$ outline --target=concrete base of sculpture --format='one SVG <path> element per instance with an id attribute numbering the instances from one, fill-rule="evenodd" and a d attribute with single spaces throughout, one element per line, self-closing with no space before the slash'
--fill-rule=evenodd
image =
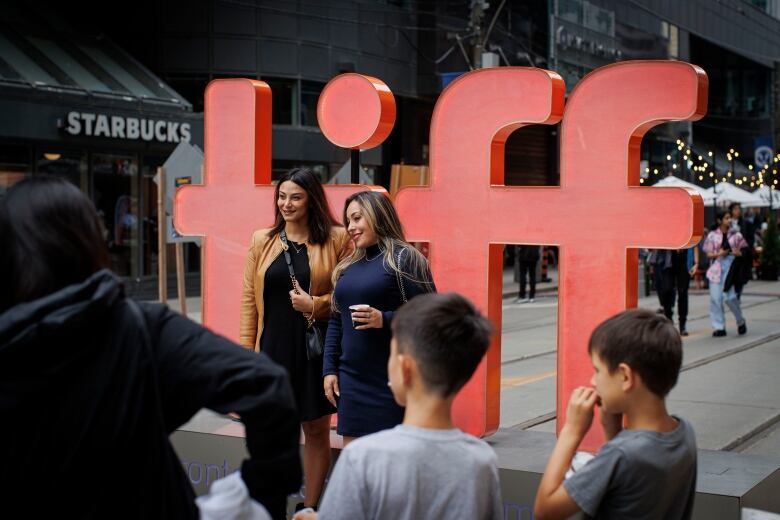
<path id="1" fill-rule="evenodd" d="M 715 518 L 726 520 L 740 520 L 742 508 L 751 508 L 780 513 L 780 457 L 774 458 L 718 451 L 700 450 L 698 458 L 698 478 L 693 518 L 701 520 Z M 207 412 L 201 412 L 189 423 L 172 435 L 172 441 L 197 494 L 205 493 L 210 483 L 238 469 L 242 460 L 247 456 L 244 444 L 243 428 L 241 424 Z M 520 431 L 501 429 L 487 440 L 498 455 L 501 491 L 504 503 L 504 520 L 524 520 L 533 518 L 533 503 L 536 491 L 549 455 L 555 443 L 555 437 L 552 433 Z M 332 443 L 336 455 L 341 446 L 340 437 L 332 434 Z"/>

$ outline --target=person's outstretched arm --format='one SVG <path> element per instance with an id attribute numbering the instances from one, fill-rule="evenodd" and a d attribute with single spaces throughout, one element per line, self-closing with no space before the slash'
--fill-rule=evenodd
<path id="1" fill-rule="evenodd" d="M 580 507 L 572 498 L 563 485 L 564 478 L 579 445 L 591 425 L 593 417 L 593 412 L 597 399 L 596 390 L 591 388 L 579 387 L 572 392 L 567 411 L 566 422 L 560 433 L 555 447 L 551 455 L 539 486 L 535 502 L 534 517 L 540 520 L 551 519 L 565 519 L 580 511 Z"/>
<path id="2" fill-rule="evenodd" d="M 171 433 L 204 407 L 220 413 L 237 412 L 245 424 L 247 449 L 251 457 L 242 464 L 242 477 L 254 499 L 260 502 L 275 516 L 284 511 L 287 495 L 298 490 L 301 482 L 301 466 L 299 454 L 299 421 L 290 384 L 284 369 L 274 363 L 266 355 L 253 353 L 218 335 L 161 305 L 142 305 L 149 326 L 153 353 L 157 363 L 163 415 L 167 432 Z"/>

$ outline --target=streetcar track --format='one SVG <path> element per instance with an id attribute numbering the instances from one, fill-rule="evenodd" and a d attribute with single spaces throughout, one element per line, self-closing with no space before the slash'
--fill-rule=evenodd
<path id="1" fill-rule="evenodd" d="M 780 339 L 780 332 L 775 332 L 749 343 L 726 350 L 697 360 L 682 366 L 680 372 L 691 370 L 741 353 Z M 722 450 L 727 451 L 733 451 L 756 438 L 780 421 L 780 413 L 762 423 L 750 432 L 741 436 L 727 444 Z M 508 427 L 514 430 L 525 430 L 556 419 L 557 415 L 555 411 L 550 411 Z M 556 351 L 552 351 L 531 355 L 531 357 L 538 357 Z M 509 364 L 522 359 L 508 361 Z"/>
<path id="2" fill-rule="evenodd" d="M 525 355 L 515 358 L 504 361 L 501 362 L 502 367 L 515 363 L 552 354 L 557 352 L 557 349 L 554 349 L 546 351 Z"/>
<path id="3" fill-rule="evenodd" d="M 722 449 L 722 451 L 728 451 L 741 452 L 755 444 L 758 441 L 768 432 L 780 422 L 780 413 L 777 413 L 771 418 L 745 434 L 742 435 L 725 445 Z"/>
<path id="4" fill-rule="evenodd" d="M 502 328 L 502 335 L 504 334 L 525 331 L 557 325 L 557 314 L 554 320 L 536 321 L 531 324 L 516 326 Z M 743 293 L 743 296 L 750 296 L 771 298 L 768 300 L 741 304 L 742 309 L 748 309 L 776 302 L 780 297 L 771 294 L 757 293 Z M 709 317 L 708 313 L 692 316 L 688 315 L 688 322 L 705 319 Z M 530 309 L 534 309 L 534 307 L 527 307 Z M 652 307 L 644 307 L 649 309 Z"/>
<path id="5" fill-rule="evenodd" d="M 557 347 L 554 349 L 548 350 L 532 354 L 524 355 L 514 358 L 502 361 L 501 363 L 502 367 L 526 360 L 544 356 L 557 352 Z M 743 308 L 750 308 L 772 302 L 768 301 L 766 302 L 758 302 L 748 305 L 743 306 Z M 700 317 L 689 318 L 689 322 L 704 319 L 709 317 L 709 315 L 705 315 Z M 743 346 L 746 350 L 751 348 L 752 343 Z M 756 321 L 773 321 L 775 320 L 763 319 L 757 319 Z M 730 349 L 724 352 L 730 352 L 734 350 L 737 354 L 740 350 Z M 681 371 L 689 369 L 688 365 L 684 365 Z M 692 363 L 698 363 L 707 359 L 706 358 Z M 528 330 L 535 327 L 530 327 L 527 329 L 517 329 L 520 330 Z M 715 361 L 717 359 L 713 359 L 707 362 Z M 550 325 L 548 324 L 538 325 L 541 326 Z M 508 331 L 505 329 L 504 333 Z M 743 347 L 737 347 L 738 349 Z"/>

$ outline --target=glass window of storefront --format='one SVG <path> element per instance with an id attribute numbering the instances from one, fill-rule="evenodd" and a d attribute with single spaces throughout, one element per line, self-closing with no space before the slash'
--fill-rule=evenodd
<path id="1" fill-rule="evenodd" d="M 21 180 L 31 171 L 30 156 L 30 147 L 25 145 L 0 145 L 0 197 L 13 185 Z"/>
<path id="2" fill-rule="evenodd" d="M 49 175 L 63 178 L 77 186 L 92 199 L 103 224 L 106 242 L 109 248 L 111 267 L 118 275 L 137 281 L 136 285 L 126 287 L 131 293 L 140 290 L 150 298 L 152 293 L 147 286 L 157 277 L 158 253 L 157 185 L 154 180 L 157 170 L 168 158 L 167 154 L 137 154 L 132 151 L 96 150 L 63 147 L 55 143 L 37 142 L 33 144 L 17 144 L 12 141 L 0 144 L 0 198 L 14 184 L 31 175 Z M 195 243 L 185 243 L 185 269 L 189 274 L 200 270 L 200 248 Z M 173 247 L 169 246 L 169 273 L 175 270 Z M 320 164 L 317 171 L 325 169 Z"/>
<path id="3" fill-rule="evenodd" d="M 89 193 L 88 174 L 88 164 L 86 151 L 81 150 L 65 150 L 55 147 L 37 147 L 36 152 L 36 174 L 62 177 L 69 181 L 86 193 Z"/>
<path id="4" fill-rule="evenodd" d="M 318 127 L 317 114 L 317 103 L 320 95 L 325 85 L 324 83 L 308 81 L 301 81 L 301 109 L 300 114 L 301 118 L 300 123 L 303 126 L 311 126 Z"/>
<path id="5" fill-rule="evenodd" d="M 308 163 L 300 161 L 282 160 L 273 160 L 272 165 L 272 181 L 276 181 L 288 171 L 294 168 L 303 167 L 309 168 L 323 183 L 327 182 L 330 178 L 328 165 L 320 163 Z"/>
<path id="6" fill-rule="evenodd" d="M 91 157 L 93 199 L 99 215 L 103 221 L 113 270 L 119 275 L 134 278 L 140 276 L 139 262 L 140 252 L 139 248 L 140 206 L 138 187 L 138 156 L 117 154 L 95 153 Z"/>
<path id="7" fill-rule="evenodd" d="M 260 79 L 267 83 L 272 91 L 272 123 L 282 125 L 295 125 L 294 116 L 297 112 L 297 80 L 292 79 L 272 78 L 264 78 Z"/>
<path id="8" fill-rule="evenodd" d="M 148 275 L 157 273 L 158 265 L 158 241 L 157 196 L 158 192 L 156 183 L 154 179 L 157 172 L 157 168 L 163 164 L 167 157 L 161 156 L 144 156 L 141 174 L 141 198 L 142 204 L 141 213 L 142 217 L 141 230 L 143 237 L 142 266 L 142 273 Z"/>

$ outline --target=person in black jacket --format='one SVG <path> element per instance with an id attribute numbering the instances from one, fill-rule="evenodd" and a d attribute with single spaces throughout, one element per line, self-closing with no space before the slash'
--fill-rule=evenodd
<path id="1" fill-rule="evenodd" d="M 515 277 L 519 284 L 519 288 L 518 297 L 514 303 L 519 303 L 534 302 L 536 287 L 536 269 L 540 256 L 539 250 L 541 246 L 531 245 L 520 245 L 515 247 Z M 526 274 L 528 278 L 530 289 L 529 296 L 526 298 Z"/>
<path id="2" fill-rule="evenodd" d="M 735 258 L 733 269 L 735 271 L 731 275 L 731 283 L 735 288 L 737 297 L 741 299 L 743 288 L 752 278 L 752 274 L 754 251 L 754 241 L 757 222 L 754 215 L 744 215 L 740 203 L 731 203 L 728 208 L 732 218 L 731 228 L 740 232 L 748 245 L 742 249 L 741 256 Z"/>
<path id="3" fill-rule="evenodd" d="M 15 185 L 0 202 L 0 269 L 4 275 L 0 293 L 0 443 L 2 514 L 13 518 L 18 510 L 24 517 L 133 518 L 198 518 L 193 490 L 167 437 L 204 406 L 221 413 L 238 412 L 245 425 L 249 459 L 243 462 L 240 473 L 252 497 L 264 505 L 275 518 L 284 518 L 287 495 L 299 489 L 301 474 L 298 446 L 299 425 L 287 373 L 265 356 L 248 351 L 158 304 L 136 303 L 125 297 L 120 279 L 108 269 L 109 257 L 101 232 L 101 224 L 92 204 L 76 187 L 60 179 L 32 178 Z"/>

